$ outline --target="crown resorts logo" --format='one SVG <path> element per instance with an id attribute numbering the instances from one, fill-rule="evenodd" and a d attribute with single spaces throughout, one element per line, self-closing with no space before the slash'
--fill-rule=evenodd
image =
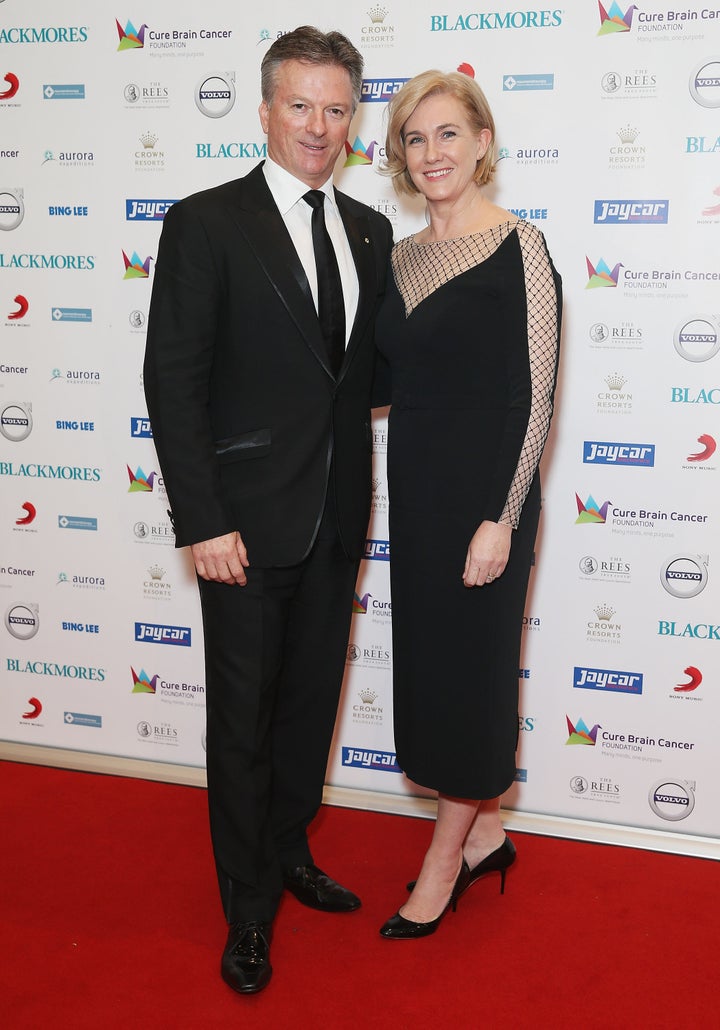
<path id="1" fill-rule="evenodd" d="M 124 30 L 116 18 L 116 23 L 119 39 L 118 51 L 125 51 L 129 50 L 140 49 L 144 47 L 144 37 L 147 24 L 143 24 L 137 30 L 132 23 L 128 20 Z"/>
<path id="2" fill-rule="evenodd" d="M 586 630 L 586 640 L 604 644 L 620 642 L 621 637 L 622 623 L 612 621 L 616 611 L 612 606 L 602 603 L 593 609 L 596 619 L 587 621 Z"/>
<path id="3" fill-rule="evenodd" d="M 578 515 L 575 524 L 605 524 L 607 516 L 609 501 L 605 501 L 600 507 L 590 494 L 584 505 L 579 496 L 575 493 Z"/>
<path id="4" fill-rule="evenodd" d="M 567 716 L 566 716 L 567 727 L 569 736 L 565 743 L 568 745 L 580 745 L 595 746 L 598 728 L 601 728 L 599 724 L 595 724 L 593 728 L 589 729 L 583 720 L 579 719 L 575 726 Z"/>
<path id="5" fill-rule="evenodd" d="M 125 269 L 125 273 L 123 279 L 131 279 L 148 278 L 150 273 L 150 262 L 154 259 L 149 255 L 143 262 L 135 250 L 130 259 L 124 251 L 122 252 Z"/>
<path id="6" fill-rule="evenodd" d="M 138 675 L 135 671 L 131 666 L 131 671 L 133 683 L 132 693 L 156 694 L 158 676 L 157 674 L 150 678 L 146 672 L 142 669 Z"/>
<path id="7" fill-rule="evenodd" d="M 616 263 L 612 271 L 602 257 L 595 267 L 586 255 L 586 262 L 588 274 L 588 282 L 585 288 L 588 289 L 601 288 L 605 287 L 610 288 L 617 287 L 619 276 L 619 271 L 622 266 L 621 262 Z"/>
<path id="8" fill-rule="evenodd" d="M 148 477 L 139 466 L 134 474 L 130 467 L 126 466 L 129 478 L 130 484 L 127 492 L 152 492 L 156 473 L 155 471 L 151 472 Z"/>
<path id="9" fill-rule="evenodd" d="M 639 135 L 639 130 L 633 127 L 628 124 L 628 125 L 618 130 L 616 134 L 622 144 L 627 144 L 625 145 L 633 144 Z"/>
<path id="10" fill-rule="evenodd" d="M 616 2 L 613 2 L 611 6 L 606 10 L 602 3 L 598 2 L 599 12 L 601 25 L 597 35 L 602 36 L 630 31 L 632 23 L 633 13 L 637 9 L 637 5 L 631 5 L 624 13 Z"/>
<path id="11" fill-rule="evenodd" d="M 609 149 L 609 167 L 619 170 L 630 168 L 636 168 L 645 167 L 646 149 L 644 145 L 636 142 L 640 134 L 638 128 L 629 123 L 615 132 L 615 137 L 619 140 L 619 144 L 612 144 Z"/>

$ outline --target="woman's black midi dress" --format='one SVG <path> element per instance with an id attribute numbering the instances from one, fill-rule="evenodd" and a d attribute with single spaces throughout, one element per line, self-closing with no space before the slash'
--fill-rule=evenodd
<path id="1" fill-rule="evenodd" d="M 392 607 L 394 728 L 398 764 L 412 781 L 451 796 L 479 799 L 497 797 L 513 783 L 518 732 L 518 682 L 522 621 L 540 508 L 539 462 L 550 422 L 556 378 L 560 314 L 560 285 L 541 232 L 530 223 L 514 220 L 468 237 L 420 245 L 410 236 L 394 248 L 392 281 L 377 324 L 377 343 L 391 370 L 392 398 L 388 429 L 388 469 Z M 484 519 L 513 526 L 509 564 L 499 579 L 480 588 L 465 588 L 462 576 L 469 541 Z"/>

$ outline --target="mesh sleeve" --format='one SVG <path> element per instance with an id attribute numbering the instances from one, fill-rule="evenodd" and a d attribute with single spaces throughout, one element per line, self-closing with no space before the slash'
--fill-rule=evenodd
<path id="1" fill-rule="evenodd" d="M 538 466 L 547 437 L 552 413 L 558 362 L 561 302 L 560 280 L 552 265 L 543 234 L 527 222 L 518 227 L 523 262 L 527 307 L 527 331 L 531 388 L 531 404 L 527 428 L 517 466 L 499 522 L 517 528 L 523 505 Z"/>

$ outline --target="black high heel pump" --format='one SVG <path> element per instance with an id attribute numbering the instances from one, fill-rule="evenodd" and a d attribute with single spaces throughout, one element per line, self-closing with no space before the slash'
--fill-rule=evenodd
<path id="1" fill-rule="evenodd" d="M 459 873 L 451 892 L 448 902 L 445 907 L 437 918 L 428 922 L 414 922 L 405 918 L 398 912 L 391 917 L 380 929 L 380 935 L 389 939 L 416 939 L 433 934 L 448 911 L 456 911 L 458 899 L 468 885 L 466 881 L 470 875 L 470 871 L 466 861 L 463 859 Z"/>
<path id="2" fill-rule="evenodd" d="M 507 835 L 502 843 L 496 850 L 492 852 L 473 868 L 469 872 L 467 882 L 459 893 L 458 897 L 480 878 L 491 872 L 500 871 L 501 881 L 500 893 L 504 895 L 506 871 L 513 864 L 516 858 L 516 847 Z"/>
<path id="3" fill-rule="evenodd" d="M 501 886 L 500 893 L 504 895 L 506 871 L 516 860 L 516 849 L 510 838 L 506 836 L 502 844 L 494 851 L 488 855 L 471 870 L 464 859 L 454 890 L 457 899 L 474 883 L 488 873 L 498 871 L 501 876 Z M 407 884 L 407 890 L 412 891 L 416 881 L 412 881 Z"/>

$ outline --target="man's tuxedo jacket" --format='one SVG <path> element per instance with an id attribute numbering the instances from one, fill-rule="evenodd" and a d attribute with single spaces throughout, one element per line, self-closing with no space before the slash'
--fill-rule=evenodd
<path id="1" fill-rule="evenodd" d="M 245 177 L 193 195 L 172 206 L 164 218 L 149 314 L 144 383 L 154 440 L 172 510 L 177 547 L 236 531 L 242 535 L 251 565 L 262 567 L 293 565 L 304 559 L 312 544 L 323 512 L 329 482 L 334 492 L 341 538 L 348 557 L 357 558 L 362 552 L 369 514 L 372 447 L 370 394 L 374 365 L 374 317 L 385 286 L 392 236 L 390 223 L 381 215 L 336 190 L 336 197 L 360 280 L 358 310 L 337 382 L 331 373 L 308 281 L 259 165 Z"/>

